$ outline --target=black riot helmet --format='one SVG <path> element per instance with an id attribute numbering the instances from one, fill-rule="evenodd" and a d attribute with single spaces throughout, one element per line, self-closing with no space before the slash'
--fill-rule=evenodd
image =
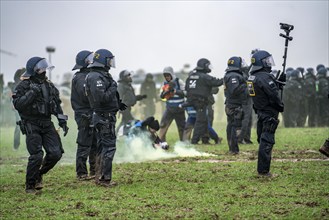
<path id="1" fill-rule="evenodd" d="M 76 63 L 72 70 L 81 69 L 81 68 L 85 68 L 90 64 L 93 62 L 93 56 L 94 56 L 93 52 L 91 52 L 87 50 L 81 50 L 76 56 L 76 60 L 75 58 Z"/>
<path id="2" fill-rule="evenodd" d="M 292 71 L 294 71 L 294 68 L 290 67 L 289 66 L 286 70 L 286 74 L 287 80 L 291 75 Z"/>
<path id="3" fill-rule="evenodd" d="M 305 69 L 302 67 L 297 67 L 298 68 L 296 69 L 300 71 L 302 75 L 304 75 Z"/>
<path id="4" fill-rule="evenodd" d="M 115 58 L 114 56 L 109 50 L 105 49 L 98 49 L 94 54 L 93 61 L 94 62 L 87 67 L 100 67 L 104 68 L 109 69 L 112 67 L 115 68 Z"/>
<path id="5" fill-rule="evenodd" d="M 205 58 L 200 58 L 202 59 L 199 59 L 197 63 L 197 67 L 195 69 L 201 72 L 208 73 L 210 73 L 212 69 L 212 66 L 209 60 Z"/>
<path id="6" fill-rule="evenodd" d="M 311 75 L 315 76 L 314 68 L 310 67 L 306 69 L 306 75 Z"/>
<path id="7" fill-rule="evenodd" d="M 290 74 L 290 79 L 296 79 L 301 78 L 301 72 L 297 69 L 295 70 L 293 70 Z"/>
<path id="8" fill-rule="evenodd" d="M 47 61 L 47 59 L 39 57 L 31 57 L 27 62 L 26 66 L 26 70 L 23 74 L 22 77 L 29 77 L 34 76 L 37 74 L 45 73 L 47 71 L 45 70 L 53 69 L 54 67 L 51 63 Z"/>
<path id="9" fill-rule="evenodd" d="M 242 72 L 242 68 L 246 66 L 246 64 L 244 60 L 240 57 L 235 56 L 233 57 L 232 57 L 228 60 L 227 65 L 227 69 L 225 71 L 229 72 L 232 71 Z"/>
<path id="10" fill-rule="evenodd" d="M 325 68 L 326 67 L 322 64 L 318 64 L 316 67 L 316 71 L 318 72 L 321 68 Z"/>
<path id="11" fill-rule="evenodd" d="M 269 52 L 262 50 L 258 50 L 260 51 L 255 52 L 251 58 L 251 64 L 252 66 L 250 70 L 251 73 L 255 72 L 259 70 L 264 69 L 265 71 L 270 72 L 272 67 L 276 65 L 275 64 L 272 55 L 268 53 Z"/>
<path id="12" fill-rule="evenodd" d="M 327 74 L 327 69 L 324 67 L 320 67 L 320 69 L 318 69 L 316 76 L 318 79 L 321 78 L 325 78 Z"/>

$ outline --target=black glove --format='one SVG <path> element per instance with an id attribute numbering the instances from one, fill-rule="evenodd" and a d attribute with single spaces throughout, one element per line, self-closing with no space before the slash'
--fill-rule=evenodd
<path id="1" fill-rule="evenodd" d="M 123 110 L 127 109 L 127 105 L 126 104 L 121 102 L 119 106 L 119 108 L 121 111 L 125 111 Z"/>
<path id="2" fill-rule="evenodd" d="M 59 119 L 59 126 L 62 128 L 64 133 L 64 137 L 67 135 L 69 128 L 67 125 L 67 124 L 66 120 L 61 119 L 60 121 Z"/>
<path id="3" fill-rule="evenodd" d="M 279 81 L 283 83 L 287 82 L 286 81 L 286 75 L 287 74 L 283 73 L 279 76 L 278 81 Z M 279 69 L 278 74 L 280 74 L 280 70 Z"/>
<path id="4" fill-rule="evenodd" d="M 31 83 L 30 85 L 30 89 L 36 93 L 40 93 L 41 92 L 41 88 L 40 85 L 34 84 L 36 83 Z"/>
<path id="5" fill-rule="evenodd" d="M 146 95 L 136 95 L 136 100 L 139 101 L 146 98 L 148 96 Z"/>

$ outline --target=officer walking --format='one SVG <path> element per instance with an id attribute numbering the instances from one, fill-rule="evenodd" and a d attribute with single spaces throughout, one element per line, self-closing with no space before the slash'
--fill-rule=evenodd
<path id="1" fill-rule="evenodd" d="M 77 140 L 76 165 L 76 174 L 78 180 L 86 180 L 95 177 L 96 149 L 96 136 L 94 132 L 92 127 L 90 127 L 92 114 L 93 112 L 87 97 L 85 93 L 85 78 L 89 72 L 88 65 L 92 63 L 93 59 L 93 53 L 87 50 L 84 50 L 79 52 L 76 56 L 76 63 L 72 70 L 79 70 L 74 75 L 72 79 L 71 94 L 71 106 L 74 111 L 75 115 L 75 120 L 77 124 L 78 130 Z M 88 176 L 88 172 L 86 163 L 89 156 L 89 178 Z"/>
<path id="2" fill-rule="evenodd" d="M 108 187 L 116 184 L 112 180 L 112 164 L 116 149 L 116 136 L 115 131 L 116 115 L 119 110 L 126 110 L 126 105 L 121 102 L 117 88 L 117 84 L 109 73 L 111 67 L 115 68 L 115 59 L 113 54 L 107 49 L 99 49 L 94 54 L 93 63 L 89 65 L 91 69 L 86 78 L 86 93 L 90 104 L 93 110 L 92 124 L 96 130 L 97 145 L 96 168 L 96 184 Z"/>
<path id="3" fill-rule="evenodd" d="M 45 58 L 37 57 L 32 57 L 27 62 L 26 67 L 26 71 L 22 76 L 23 80 L 17 85 L 12 96 L 14 106 L 19 113 L 21 120 L 19 123 L 22 133 L 26 135 L 26 143 L 27 149 L 30 155 L 27 166 L 26 179 L 26 192 L 35 194 L 37 190 L 43 189 L 42 180 L 43 175 L 53 168 L 61 158 L 64 152 L 59 134 L 58 134 L 52 121 L 51 120 L 51 115 L 55 115 L 64 132 L 65 137 L 69 129 L 67 126 L 67 116 L 63 114 L 58 90 L 51 81 L 47 79 L 46 74 L 47 70 L 54 68 Z M 43 151 L 42 146 L 46 153 L 45 158 Z"/>
<path id="4" fill-rule="evenodd" d="M 184 103 L 184 88 L 185 86 L 183 81 L 178 78 L 174 77 L 174 72 L 172 67 L 169 66 L 164 68 L 163 73 L 165 80 L 160 97 L 162 99 L 166 100 L 166 108 L 162 116 L 160 124 L 159 138 L 163 141 L 166 141 L 166 134 L 173 120 L 175 120 L 179 135 L 180 141 L 184 140 L 183 139 L 183 135 L 185 124 L 185 114 L 184 109 L 179 107 L 180 105 Z"/>
<path id="5" fill-rule="evenodd" d="M 123 111 L 121 111 L 122 117 L 122 119 L 119 125 L 117 131 L 121 126 L 125 126 L 127 125 L 129 121 L 134 120 L 134 118 L 132 114 L 131 113 L 132 108 L 136 103 L 136 102 L 146 98 L 148 96 L 146 95 L 135 95 L 135 93 L 134 89 L 131 84 L 132 82 L 131 72 L 127 70 L 122 70 L 119 75 L 118 86 L 118 91 L 123 103 L 127 104 L 127 108 Z"/>
<path id="6" fill-rule="evenodd" d="M 279 123 L 278 116 L 279 112 L 283 112 L 284 108 L 283 104 L 279 96 L 279 90 L 274 77 L 271 73 L 272 66 L 275 65 L 271 54 L 261 49 L 252 56 L 251 61 L 252 66 L 250 70 L 251 75 L 249 76 L 247 84 L 250 96 L 253 98 L 253 106 L 255 111 L 258 116 L 257 127 L 257 140 L 259 144 L 258 158 L 257 171 L 260 176 L 271 176 L 270 169 L 272 149 L 275 142 L 275 132 Z"/>
<path id="7" fill-rule="evenodd" d="M 226 98 L 225 103 L 225 110 L 227 117 L 227 126 L 226 130 L 228 143 L 229 147 L 229 153 L 234 154 L 239 154 L 238 138 L 241 132 L 242 121 L 243 117 L 243 109 L 242 105 L 247 103 L 247 86 L 246 81 L 243 76 L 242 69 L 245 65 L 246 67 L 244 60 L 240 57 L 233 56 L 228 61 L 228 65 L 224 79 L 224 93 Z"/>
<path id="8" fill-rule="evenodd" d="M 193 72 L 187 78 L 185 87 L 187 99 L 187 103 L 193 106 L 197 112 L 196 115 L 196 122 L 195 122 L 193 135 L 191 141 L 192 144 L 197 144 L 201 138 L 207 134 L 208 120 L 207 107 L 209 100 L 209 96 L 211 96 L 212 87 L 218 87 L 223 85 L 223 79 L 218 79 L 207 74 L 212 71 L 212 66 L 209 60 L 205 58 L 198 59 L 197 66 Z"/>

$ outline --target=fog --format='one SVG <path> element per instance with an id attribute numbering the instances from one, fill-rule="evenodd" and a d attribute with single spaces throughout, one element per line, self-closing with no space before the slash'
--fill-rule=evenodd
<path id="1" fill-rule="evenodd" d="M 206 157 L 209 156 L 214 155 L 198 151 L 190 145 L 186 143 L 182 142 L 177 142 L 172 146 L 170 146 L 171 150 L 167 151 L 160 148 L 153 148 L 152 144 L 146 134 L 141 134 L 137 137 L 129 138 L 125 136 L 121 136 L 117 144 L 117 152 L 114 159 L 114 163 L 124 163 L 129 162 L 129 163 L 159 160 L 178 157 L 189 157 L 202 156 Z"/>

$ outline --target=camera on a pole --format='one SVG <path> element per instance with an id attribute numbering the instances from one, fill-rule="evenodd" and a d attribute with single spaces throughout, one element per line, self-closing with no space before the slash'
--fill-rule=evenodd
<path id="1" fill-rule="evenodd" d="M 284 23 L 280 23 L 280 28 L 286 31 L 290 31 L 294 29 L 294 26 L 289 24 Z"/>
<path id="2" fill-rule="evenodd" d="M 293 40 L 293 37 L 289 36 L 291 30 L 292 31 L 294 28 L 294 26 L 289 24 L 284 23 L 280 23 L 280 28 L 285 31 L 286 34 L 279 33 L 281 34 L 278 36 L 285 38 L 285 48 L 283 58 L 283 65 L 282 63 L 283 69 L 280 75 L 280 69 L 278 72 L 276 79 L 278 85 L 281 90 L 281 99 L 282 97 L 282 91 L 286 81 L 286 72 L 285 74 L 286 62 L 287 56 L 288 42 Z"/>

